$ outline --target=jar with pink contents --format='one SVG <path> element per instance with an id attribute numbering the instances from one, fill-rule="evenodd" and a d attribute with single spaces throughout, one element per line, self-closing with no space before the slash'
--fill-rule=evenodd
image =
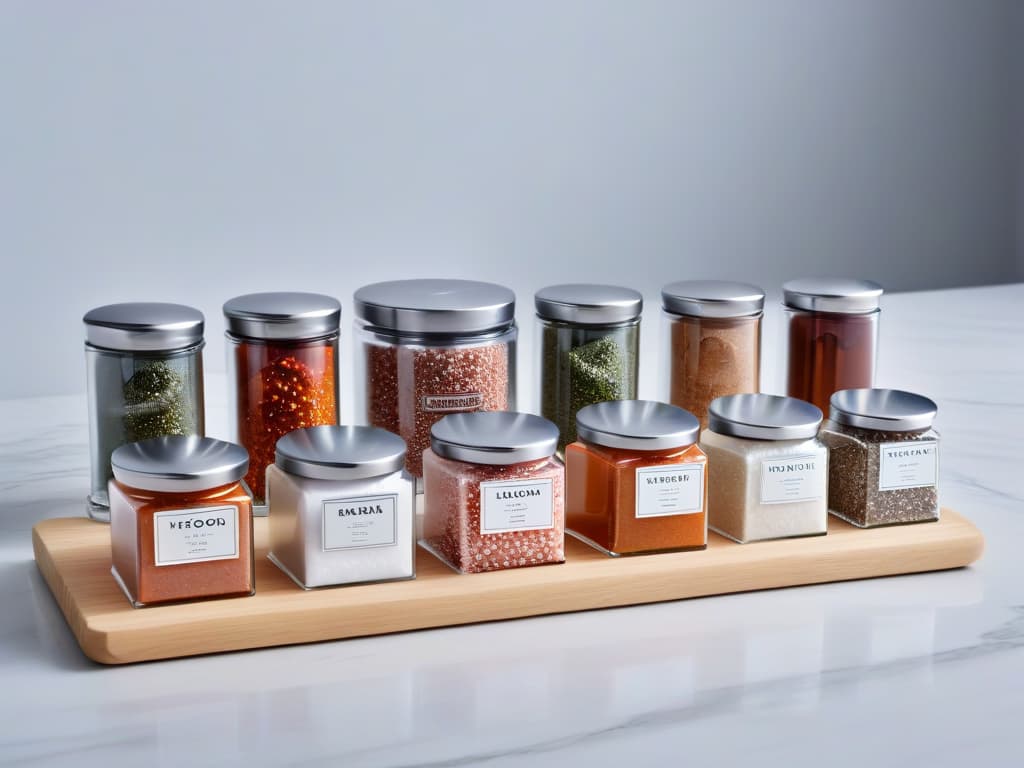
<path id="1" fill-rule="evenodd" d="M 564 562 L 564 465 L 554 456 L 560 432 L 552 422 L 531 414 L 508 412 L 475 412 L 448 415 L 432 426 L 430 448 L 423 453 L 425 490 L 422 546 L 462 574 Z"/>

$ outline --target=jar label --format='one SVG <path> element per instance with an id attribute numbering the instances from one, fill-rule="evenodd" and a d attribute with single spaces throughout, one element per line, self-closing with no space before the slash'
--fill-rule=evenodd
<path id="1" fill-rule="evenodd" d="M 880 463 L 879 468 L 879 490 L 883 491 L 935 486 L 937 479 L 938 445 L 936 440 L 912 441 L 879 444 Z"/>
<path id="2" fill-rule="evenodd" d="M 220 560 L 235 559 L 239 558 L 238 509 L 235 505 L 158 511 L 153 514 L 155 566 L 166 566 Z"/>
<path id="3" fill-rule="evenodd" d="M 489 481 L 480 483 L 480 534 L 490 534 L 521 531 L 550 529 L 554 527 L 552 479 Z"/>
<path id="4" fill-rule="evenodd" d="M 393 546 L 397 544 L 397 494 L 380 495 L 329 500 L 322 502 L 323 516 L 322 543 L 323 551 L 370 548 Z"/>
<path id="5" fill-rule="evenodd" d="M 817 455 L 805 455 L 772 460 L 761 461 L 761 504 L 793 503 L 816 500 L 825 496 L 827 467 L 825 458 Z"/>
<path id="6" fill-rule="evenodd" d="M 704 464 L 695 463 L 666 466 L 638 467 L 635 471 L 636 493 L 635 514 L 637 518 L 656 517 L 698 513 L 703 511 L 704 489 Z"/>
<path id="7" fill-rule="evenodd" d="M 422 396 L 422 406 L 424 411 L 433 412 L 447 412 L 474 411 L 480 409 L 484 403 L 483 395 L 479 393 L 463 393 L 459 394 L 431 394 Z"/>

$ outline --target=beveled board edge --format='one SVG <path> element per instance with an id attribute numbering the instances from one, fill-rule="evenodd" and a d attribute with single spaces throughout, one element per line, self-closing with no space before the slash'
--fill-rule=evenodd
<path id="1" fill-rule="evenodd" d="M 603 556 L 567 537 L 568 563 L 478 575 L 438 574 L 432 555 L 418 549 L 418 569 L 432 572 L 425 579 L 389 584 L 278 594 L 135 611 L 125 604 L 114 611 L 88 613 L 82 608 L 88 584 L 70 582 L 67 547 L 52 546 L 48 539 L 64 529 L 96 524 L 79 517 L 45 520 L 32 529 L 36 562 L 86 656 L 107 665 L 366 636 L 396 632 L 812 584 L 950 569 L 968 565 L 979 559 L 985 543 L 980 532 L 969 520 L 947 509 L 938 523 L 861 531 L 833 518 L 828 536 L 739 545 L 709 533 L 709 548 L 702 553 L 680 553 L 616 559 Z"/>

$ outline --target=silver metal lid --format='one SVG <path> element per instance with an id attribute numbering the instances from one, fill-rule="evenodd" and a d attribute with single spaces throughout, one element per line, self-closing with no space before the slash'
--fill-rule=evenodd
<path id="1" fill-rule="evenodd" d="M 630 322 L 640 317 L 643 305 L 643 297 L 639 292 L 624 287 L 594 284 L 562 284 L 545 287 L 535 293 L 535 306 L 537 314 L 544 319 L 588 325 L 606 325 Z"/>
<path id="2" fill-rule="evenodd" d="M 122 351 L 173 351 L 195 346 L 203 341 L 204 317 L 199 310 L 180 304 L 152 302 L 134 302 L 107 305 L 95 308 L 86 313 L 83 319 L 85 326 L 87 344 L 101 348 Z"/>
<path id="3" fill-rule="evenodd" d="M 739 394 L 716 398 L 710 405 L 708 411 L 708 429 L 719 434 L 759 440 L 788 440 L 812 438 L 817 434 L 822 418 L 822 411 L 812 404 L 795 398 L 763 394 Z"/>
<path id="4" fill-rule="evenodd" d="M 166 436 L 123 445 L 112 451 L 111 460 L 114 477 L 120 482 L 132 488 L 164 492 L 183 492 L 207 490 L 239 481 L 245 474 L 249 465 L 249 458 L 245 449 L 239 445 L 207 437 L 187 436 Z"/>
<path id="5" fill-rule="evenodd" d="M 869 430 L 902 432 L 930 429 L 937 411 L 937 404 L 929 398 L 906 391 L 876 388 L 838 390 L 830 398 L 830 419 L 838 423 Z"/>
<path id="6" fill-rule="evenodd" d="M 492 465 L 506 465 L 547 458 L 556 451 L 560 430 L 550 421 L 532 414 L 506 411 L 478 412 L 448 414 L 431 427 L 431 448 L 438 456 L 470 463 Z"/>
<path id="7" fill-rule="evenodd" d="M 285 472 L 307 478 L 329 480 L 354 480 L 391 474 L 404 468 L 406 453 L 406 442 L 400 437 L 383 429 L 367 426 L 348 426 L 326 425 L 295 430 L 280 438 L 276 445 L 275 465 Z"/>
<path id="8" fill-rule="evenodd" d="M 699 422 L 693 414 L 679 407 L 661 402 L 641 400 L 626 400 L 596 403 L 580 409 L 577 414 L 577 433 L 582 440 L 604 446 L 645 451 L 671 449 L 691 445 L 696 442 L 700 430 Z"/>
<path id="9" fill-rule="evenodd" d="M 740 317 L 758 315 L 763 312 L 765 296 L 764 291 L 756 286 L 744 283 L 723 281 L 694 280 L 673 282 L 663 287 L 662 292 L 663 308 L 670 313 L 695 317 L 722 318 Z"/>
<path id="10" fill-rule="evenodd" d="M 371 326 L 400 333 L 412 333 L 475 334 L 510 326 L 514 323 L 515 295 L 510 289 L 491 283 L 452 279 L 412 279 L 374 283 L 358 289 L 354 296 L 355 313 Z"/>
<path id="11" fill-rule="evenodd" d="M 878 310 L 883 289 L 878 283 L 867 280 L 844 278 L 804 278 L 786 282 L 783 286 L 784 302 L 789 307 L 803 310 L 847 314 L 857 314 L 870 313 Z"/>
<path id="12" fill-rule="evenodd" d="M 331 335 L 339 331 L 341 305 L 335 298 L 321 294 L 298 292 L 266 292 L 242 295 L 229 300 L 222 306 L 229 333 L 243 337 L 262 340 L 294 340 L 313 339 Z"/>

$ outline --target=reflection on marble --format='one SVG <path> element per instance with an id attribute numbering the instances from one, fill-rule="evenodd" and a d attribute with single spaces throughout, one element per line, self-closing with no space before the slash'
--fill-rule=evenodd
<path id="1" fill-rule="evenodd" d="M 114 668 L 101 668 L 84 659 L 31 560 L 30 529 L 40 518 L 81 513 L 88 479 L 84 399 L 75 397 L 0 402 L 0 765 L 253 765 L 368 766 L 653 765 L 714 760 L 719 764 L 957 765 L 1022 765 L 1024 750 L 1018 722 L 1024 709 L 1024 567 L 1018 550 L 1024 539 L 1024 484 L 1019 437 L 1024 431 L 1024 324 L 1019 318 L 1024 286 L 894 295 L 885 302 L 879 383 L 927 392 L 940 403 L 943 502 L 973 518 L 987 536 L 987 551 L 977 566 L 959 571 L 792 589 Z M 217 380 L 208 382 L 214 434 L 224 419 Z"/>

